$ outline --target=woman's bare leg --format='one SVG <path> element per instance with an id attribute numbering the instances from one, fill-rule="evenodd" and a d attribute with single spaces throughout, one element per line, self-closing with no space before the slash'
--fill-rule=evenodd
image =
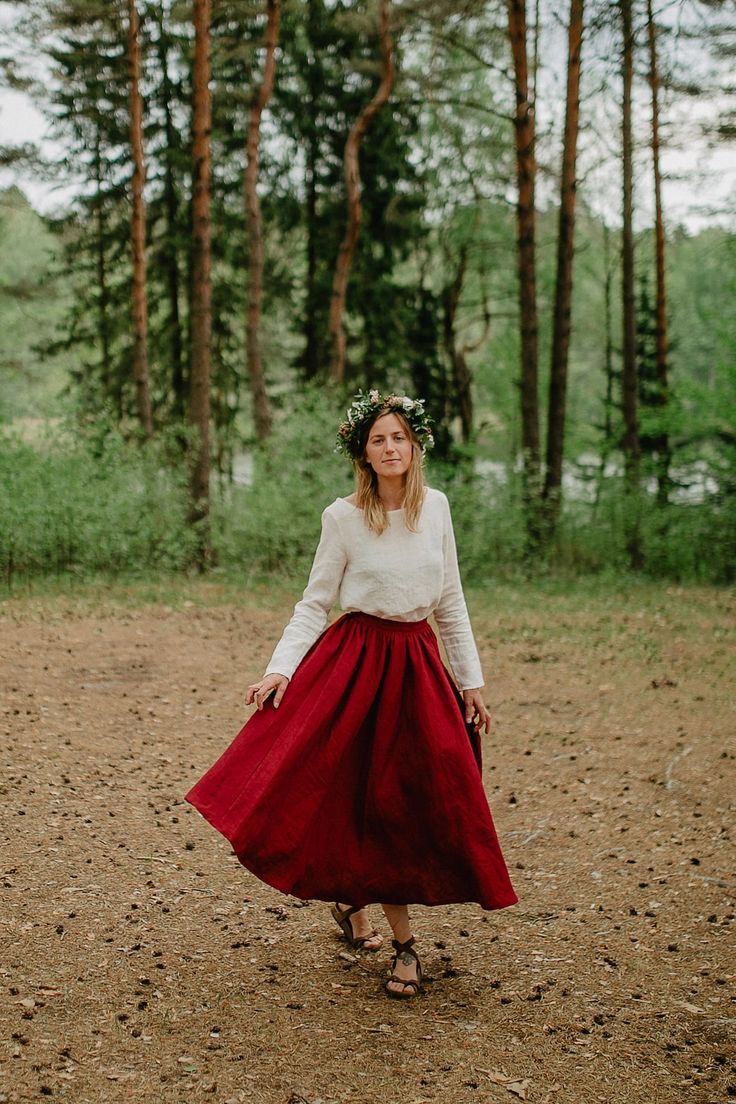
<path id="1" fill-rule="evenodd" d="M 363 949 L 378 949 L 383 943 L 383 937 L 379 934 L 372 936 L 369 934 L 373 931 L 373 927 L 365 909 L 361 909 L 350 916 L 350 922 L 352 927 L 353 933 L 356 938 L 368 937 L 363 945 Z M 337 902 L 339 908 L 344 911 L 352 906 L 343 902 Z"/>
<path id="2" fill-rule="evenodd" d="M 408 908 L 404 905 L 399 906 L 383 904 L 382 907 L 393 932 L 394 938 L 397 942 L 404 943 L 412 937 Z M 412 960 L 408 963 L 403 962 L 399 957 L 393 972 L 399 978 L 406 981 L 417 981 L 416 961 Z M 400 982 L 389 981 L 386 986 L 393 992 L 402 992 L 404 988 Z"/>

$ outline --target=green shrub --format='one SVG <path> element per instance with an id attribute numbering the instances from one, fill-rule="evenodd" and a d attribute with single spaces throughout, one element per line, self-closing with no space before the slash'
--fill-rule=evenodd
<path id="1" fill-rule="evenodd" d="M 194 562 L 196 539 L 188 520 L 187 469 L 181 448 L 181 431 L 172 430 L 143 445 L 126 441 L 102 419 L 81 432 L 53 431 L 33 447 L 8 432 L 0 436 L 0 571 L 9 584 L 18 577 L 66 573 L 141 574 L 152 570 L 183 571 Z M 305 582 L 319 535 L 321 510 L 353 489 L 352 466 L 334 452 L 335 432 L 343 405 L 334 392 L 314 388 L 281 413 L 268 444 L 255 452 L 253 479 L 250 486 L 213 485 L 211 520 L 216 564 L 246 582 L 254 577 L 281 576 Z M 519 476 L 512 473 L 504 481 L 477 472 L 469 455 L 454 467 L 428 459 L 427 482 L 446 491 L 452 507 L 460 564 L 466 582 L 476 584 L 534 574 L 572 578 L 586 575 L 627 573 L 629 566 L 626 542 L 633 508 L 622 479 L 606 479 L 594 501 L 565 500 L 555 538 L 542 554 L 529 560 Z M 718 490 L 700 503 L 658 507 L 652 494 L 642 493 L 637 507 L 645 576 L 684 582 L 732 583 L 736 567 L 736 494 L 724 471 L 716 479 Z"/>
<path id="2" fill-rule="evenodd" d="M 83 574 L 98 571 L 144 570 L 150 568 L 179 569 L 191 560 L 193 536 L 186 522 L 186 491 L 184 473 L 173 470 L 164 461 L 165 446 L 159 441 L 142 447 L 127 443 L 112 431 L 92 442 L 57 432 L 35 448 L 6 433 L 0 437 L 0 569 L 9 583 L 16 576 L 74 571 Z"/>
<path id="3" fill-rule="evenodd" d="M 301 400 L 298 408 L 279 419 L 269 442 L 255 453 L 254 476 L 251 486 L 226 490 L 213 502 L 213 533 L 219 563 L 237 565 L 252 574 L 279 573 L 287 576 L 306 577 L 319 536 L 321 511 L 338 497 L 348 495 L 353 488 L 352 467 L 334 452 L 336 428 L 341 408 L 331 395 L 314 389 Z"/>

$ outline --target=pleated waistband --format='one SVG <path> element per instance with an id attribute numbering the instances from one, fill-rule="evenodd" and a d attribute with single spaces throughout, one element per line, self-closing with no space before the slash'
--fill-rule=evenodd
<path id="1" fill-rule="evenodd" d="M 418 621 L 401 621 L 390 619 L 356 611 L 344 614 L 339 620 L 351 620 L 385 632 L 405 634 L 419 634 L 426 631 L 429 626 L 428 619 L 424 618 Z"/>

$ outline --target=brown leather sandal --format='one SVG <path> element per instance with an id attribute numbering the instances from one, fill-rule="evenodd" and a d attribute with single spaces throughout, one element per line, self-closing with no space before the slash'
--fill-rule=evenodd
<path id="1" fill-rule="evenodd" d="M 393 940 L 392 945 L 396 952 L 393 959 L 391 976 L 387 980 L 384 987 L 389 996 L 396 999 L 414 999 L 422 989 L 422 967 L 418 956 L 413 948 L 416 939 L 412 937 L 404 943 Z M 409 966 L 412 962 L 416 962 L 417 979 L 402 979 L 393 972 L 399 960 L 405 965 Z M 401 984 L 404 988 L 400 991 L 389 988 L 391 982 Z"/>
<path id="2" fill-rule="evenodd" d="M 338 902 L 331 909 L 331 914 L 342 931 L 350 945 L 356 949 L 361 949 L 372 953 L 378 951 L 383 943 L 383 938 L 378 930 L 373 928 L 371 932 L 364 936 L 355 937 L 350 917 L 355 913 L 361 911 L 361 907 L 350 907 L 345 910 L 340 909 Z M 374 946 L 366 946 L 367 941 L 378 938 L 381 942 Z"/>

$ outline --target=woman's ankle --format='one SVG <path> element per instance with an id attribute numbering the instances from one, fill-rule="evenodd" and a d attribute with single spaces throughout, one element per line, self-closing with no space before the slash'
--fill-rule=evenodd
<path id="1" fill-rule="evenodd" d="M 406 928 L 397 926 L 397 928 L 392 930 L 393 938 L 395 942 L 403 945 L 413 939 L 411 929 L 408 925 Z"/>
<path id="2" fill-rule="evenodd" d="M 412 938 L 411 925 L 408 908 L 404 906 L 382 905 L 383 909 L 392 931 L 394 940 L 400 943 L 404 943 Z"/>

